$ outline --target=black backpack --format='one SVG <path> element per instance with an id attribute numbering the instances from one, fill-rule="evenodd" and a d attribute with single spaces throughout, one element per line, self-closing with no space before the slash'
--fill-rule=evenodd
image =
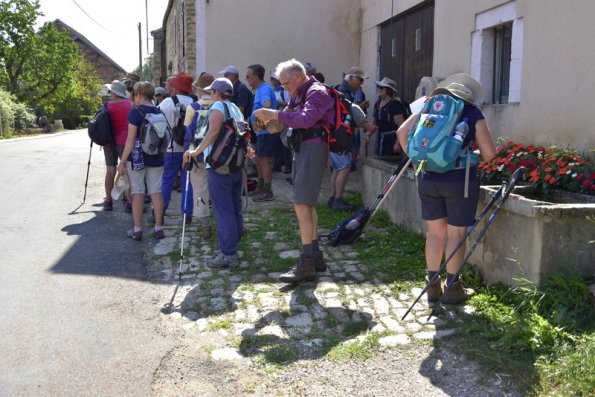
<path id="1" fill-rule="evenodd" d="M 102 146 L 108 145 L 114 143 L 113 130 L 111 119 L 108 112 L 107 105 L 104 105 L 94 116 L 90 121 L 88 127 L 88 134 L 93 143 Z"/>
<path id="2" fill-rule="evenodd" d="M 352 102 L 346 98 L 344 94 L 336 89 L 329 86 L 325 86 L 332 97 L 334 102 L 334 107 L 335 113 L 334 120 L 334 124 L 331 128 L 327 128 L 327 139 L 330 152 L 339 153 L 351 150 L 353 146 L 353 140 L 352 117 L 351 112 Z"/>
<path id="3" fill-rule="evenodd" d="M 206 158 L 206 163 L 220 174 L 231 174 L 237 172 L 242 168 L 245 158 L 250 137 L 246 122 L 237 122 L 234 118 L 230 117 L 228 106 L 224 101 L 223 103 L 225 110 L 224 122 L 218 135 L 215 141 L 212 145 L 210 153 Z"/>
<path id="4" fill-rule="evenodd" d="M 186 130 L 186 126 L 184 125 L 186 110 L 186 106 L 180 103 L 177 95 L 173 95 L 172 99 L 175 106 L 175 116 L 177 119 L 175 126 L 172 127 L 172 135 L 173 139 L 178 145 L 183 146 L 185 138 Z"/>

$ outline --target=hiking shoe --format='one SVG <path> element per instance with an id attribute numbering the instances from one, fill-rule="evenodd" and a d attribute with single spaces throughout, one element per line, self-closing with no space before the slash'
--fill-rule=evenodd
<path id="1" fill-rule="evenodd" d="M 164 230 L 162 229 L 158 230 L 154 230 L 154 237 L 157 239 L 164 239 L 165 237 Z"/>
<path id="2" fill-rule="evenodd" d="M 326 203 L 328 208 L 332 208 L 334 201 L 334 197 L 331 196 L 327 201 L 327 203 Z"/>
<path id="3" fill-rule="evenodd" d="M 304 281 L 314 281 L 316 278 L 316 271 L 313 257 L 308 257 L 300 256 L 297 261 L 295 265 L 286 273 L 279 276 L 279 281 L 292 284 L 297 283 Z"/>
<path id="4" fill-rule="evenodd" d="M 449 285 L 445 285 L 444 292 L 442 299 L 442 304 L 457 304 L 462 303 L 469 298 L 471 294 L 463 287 L 461 281 L 458 281 Z"/>
<path id="5" fill-rule="evenodd" d="M 355 210 L 356 206 L 352 204 L 346 202 L 341 198 L 335 198 L 333 203 L 332 206 L 332 210 L 336 212 L 352 212 Z"/>
<path id="6" fill-rule="evenodd" d="M 210 239 L 212 235 L 212 229 L 211 225 L 204 225 L 206 226 L 202 226 L 202 238 L 206 240 Z"/>
<path id="7" fill-rule="evenodd" d="M 264 191 L 264 192 L 252 198 L 254 202 L 260 202 L 269 201 L 273 201 L 274 199 L 273 193 L 269 191 Z"/>
<path id="8" fill-rule="evenodd" d="M 326 272 L 327 268 L 322 251 L 314 251 L 313 254 L 314 263 L 316 272 Z"/>
<path id="9" fill-rule="evenodd" d="M 426 289 L 427 298 L 428 302 L 434 303 L 438 301 L 442 295 L 443 294 L 441 282 L 441 278 L 439 275 L 436 280 L 430 285 L 429 285 L 427 291 Z M 429 281 L 429 279 L 427 275 L 426 277 L 426 283 L 430 282 Z"/>
<path id="10" fill-rule="evenodd" d="M 136 231 L 135 233 L 134 229 L 130 229 L 132 230 L 128 230 L 127 235 L 130 238 L 136 241 L 141 241 L 142 239 L 142 231 Z"/>
<path id="11" fill-rule="evenodd" d="M 226 268 L 235 268 L 239 266 L 239 259 L 237 254 L 231 255 L 226 255 L 220 251 L 216 256 L 210 259 L 206 262 L 207 267 L 215 269 Z"/>
<path id="12" fill-rule="evenodd" d="M 104 200 L 103 205 L 103 211 L 112 211 L 113 209 L 113 201 L 111 200 Z"/>
<path id="13" fill-rule="evenodd" d="M 265 189 L 261 187 L 257 187 L 257 188 L 251 191 L 249 191 L 247 195 L 250 197 L 258 196 L 259 195 L 265 192 Z"/>

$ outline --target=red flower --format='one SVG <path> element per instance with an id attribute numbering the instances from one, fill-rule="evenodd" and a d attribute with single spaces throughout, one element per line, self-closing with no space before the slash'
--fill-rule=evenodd
<path id="1" fill-rule="evenodd" d="M 567 173 L 566 172 L 568 171 L 568 168 L 566 167 L 562 168 L 560 168 L 558 172 L 559 175 L 563 175 Z"/>
<path id="2" fill-rule="evenodd" d="M 553 185 L 556 183 L 556 178 L 552 177 L 551 177 L 549 181 L 550 184 Z"/>
<path id="3" fill-rule="evenodd" d="M 548 173 L 551 172 L 552 172 L 553 168 L 551 167 L 547 167 L 543 170 Z"/>
<path id="4" fill-rule="evenodd" d="M 579 179 L 579 180 L 584 178 L 585 176 L 585 174 L 583 173 L 581 173 L 577 175 L 577 179 Z"/>
<path id="5" fill-rule="evenodd" d="M 592 172 L 590 175 L 590 179 L 593 180 L 595 180 L 595 172 Z"/>
<path id="6" fill-rule="evenodd" d="M 592 186 L 592 185 L 591 181 L 587 180 L 583 182 L 582 185 L 583 188 L 587 189 Z M 595 186 L 594 184 L 593 186 Z"/>

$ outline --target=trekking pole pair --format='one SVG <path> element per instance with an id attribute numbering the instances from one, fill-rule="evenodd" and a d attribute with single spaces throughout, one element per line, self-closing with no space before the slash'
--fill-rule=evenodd
<path id="1" fill-rule="evenodd" d="M 478 244 L 485 234 L 488 228 L 494 220 L 497 214 L 509 196 L 517 182 L 526 172 L 526 167 L 520 167 L 510 176 L 509 181 L 504 181 L 498 190 L 497 190 L 476 219 L 473 225 L 469 227 L 467 232 L 461 239 L 453 251 L 449 255 L 442 264 L 434 277 L 432 277 L 401 319 L 403 321 L 430 286 L 437 281 L 440 274 L 446 267 L 449 262 L 455 254 L 464 244 L 467 239 L 473 232 L 477 226 L 490 210 L 497 201 L 498 203 L 478 235 L 471 247 L 469 251 L 465 256 L 454 277 L 459 275 L 462 269 Z M 427 320 L 428 321 L 436 312 L 437 308 L 441 306 L 444 294 L 434 306 Z M 447 291 L 449 287 L 447 284 L 445 288 Z"/>
<path id="2" fill-rule="evenodd" d="M 188 162 L 184 167 L 185 172 L 186 170 L 186 176 L 184 197 L 183 210 L 183 223 L 181 240 L 180 247 L 180 256 L 178 272 L 178 282 L 176 286 L 172 296 L 170 300 L 161 310 L 162 313 L 167 314 L 172 314 L 174 307 L 173 302 L 176 295 L 178 289 L 182 281 L 182 263 L 184 260 L 184 251 L 185 231 L 187 212 L 187 204 L 188 194 L 190 175 L 190 171 L 192 167 L 192 162 Z"/>

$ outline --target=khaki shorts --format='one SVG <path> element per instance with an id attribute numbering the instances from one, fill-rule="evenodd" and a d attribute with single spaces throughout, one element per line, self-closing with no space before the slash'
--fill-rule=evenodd
<path id="1" fill-rule="evenodd" d="M 124 148 L 124 145 L 117 145 L 115 146 L 104 146 L 103 148 L 106 166 L 111 166 L 115 167 L 118 165 L 118 161 L 122 156 Z"/>
<path id="2" fill-rule="evenodd" d="M 148 194 L 161 193 L 161 186 L 164 167 L 146 167 L 142 170 L 137 170 L 139 171 L 132 170 L 131 162 L 127 160 L 126 164 L 127 174 L 129 178 L 131 189 L 131 194 L 145 194 L 145 186 Z"/>

